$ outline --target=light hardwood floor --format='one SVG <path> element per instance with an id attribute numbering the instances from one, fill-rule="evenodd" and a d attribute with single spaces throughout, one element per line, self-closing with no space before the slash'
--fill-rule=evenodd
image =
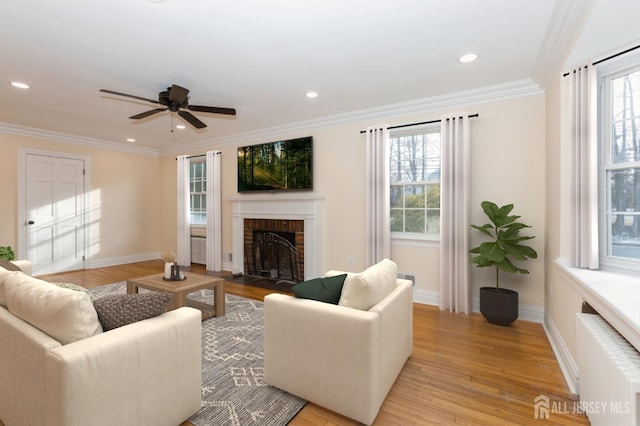
<path id="1" fill-rule="evenodd" d="M 414 350 L 386 399 L 374 424 L 379 425 L 429 425 L 434 424 L 457 425 L 523 425 L 536 424 L 571 425 L 590 424 L 584 414 L 572 413 L 577 397 L 569 392 L 541 324 L 517 320 L 511 327 L 502 327 L 489 324 L 478 314 L 467 315 L 444 312 L 433 306 L 414 304 Z M 160 272 L 164 269 L 162 261 L 150 261 L 112 267 L 42 276 L 47 281 L 74 283 L 88 288 Z M 308 402 L 289 425 L 357 425 L 358 423 Z M 226 289 L 228 293 L 261 300 L 272 291 L 228 282 Z M 550 399 L 549 420 L 539 420 L 534 418 L 534 399 L 541 394 Z M 203 266 L 193 266 L 193 272 L 205 273 Z"/>

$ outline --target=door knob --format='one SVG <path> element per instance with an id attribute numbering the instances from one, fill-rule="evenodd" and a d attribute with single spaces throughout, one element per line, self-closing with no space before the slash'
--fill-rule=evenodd
<path id="1" fill-rule="evenodd" d="M 29 223 L 27 224 L 32 225 L 36 223 L 32 220 L 31 220 L 27 222 Z"/>

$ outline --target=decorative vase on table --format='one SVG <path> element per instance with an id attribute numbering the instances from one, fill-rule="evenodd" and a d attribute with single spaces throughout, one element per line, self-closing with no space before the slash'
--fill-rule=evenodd
<path id="1" fill-rule="evenodd" d="M 172 277 L 172 268 L 175 262 L 175 253 L 174 253 L 170 251 L 166 251 L 162 257 L 162 259 L 165 263 L 164 268 L 164 273 L 163 278 L 169 281 Z"/>
<path id="2" fill-rule="evenodd" d="M 172 270 L 173 262 L 165 262 L 164 271 L 164 279 L 168 280 L 170 279 L 172 274 Z"/>

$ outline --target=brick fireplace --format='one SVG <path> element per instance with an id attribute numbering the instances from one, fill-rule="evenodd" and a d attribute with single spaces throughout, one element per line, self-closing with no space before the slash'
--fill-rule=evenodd
<path id="1" fill-rule="evenodd" d="M 268 219 L 256 219 L 244 218 L 244 270 L 247 275 L 259 276 L 281 281 L 298 282 L 304 281 L 304 220 Z"/>
<path id="2" fill-rule="evenodd" d="M 294 246 L 301 251 L 302 265 L 302 274 L 305 280 L 318 277 L 323 273 L 322 250 L 320 233 L 322 221 L 321 212 L 322 198 L 316 195 L 307 193 L 270 193 L 266 194 L 244 194 L 228 199 L 232 204 L 232 233 L 233 245 L 232 260 L 233 264 L 232 273 L 248 273 L 245 258 L 245 248 L 249 234 L 253 240 L 255 230 L 266 231 L 274 231 L 281 234 L 292 233 Z"/>

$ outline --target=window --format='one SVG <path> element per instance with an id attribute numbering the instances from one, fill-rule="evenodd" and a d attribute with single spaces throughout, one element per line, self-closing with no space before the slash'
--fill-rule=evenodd
<path id="1" fill-rule="evenodd" d="M 206 225 L 206 162 L 201 161 L 199 162 L 191 162 L 190 167 L 190 223 L 193 225 Z"/>
<path id="2" fill-rule="evenodd" d="M 409 133 L 393 133 L 390 138 L 390 191 L 391 195 L 390 206 L 390 213 L 392 237 L 400 238 L 439 239 L 440 229 L 440 126 L 434 126 Z"/>
<path id="3" fill-rule="evenodd" d="M 600 174 L 601 201 L 600 230 L 602 243 L 601 252 L 602 263 L 612 266 L 624 266 L 636 268 L 640 267 L 640 210 L 640 65 L 622 70 L 611 71 L 601 79 L 601 91 L 602 95 L 600 103 L 601 113 L 601 146 L 602 166 Z"/>

